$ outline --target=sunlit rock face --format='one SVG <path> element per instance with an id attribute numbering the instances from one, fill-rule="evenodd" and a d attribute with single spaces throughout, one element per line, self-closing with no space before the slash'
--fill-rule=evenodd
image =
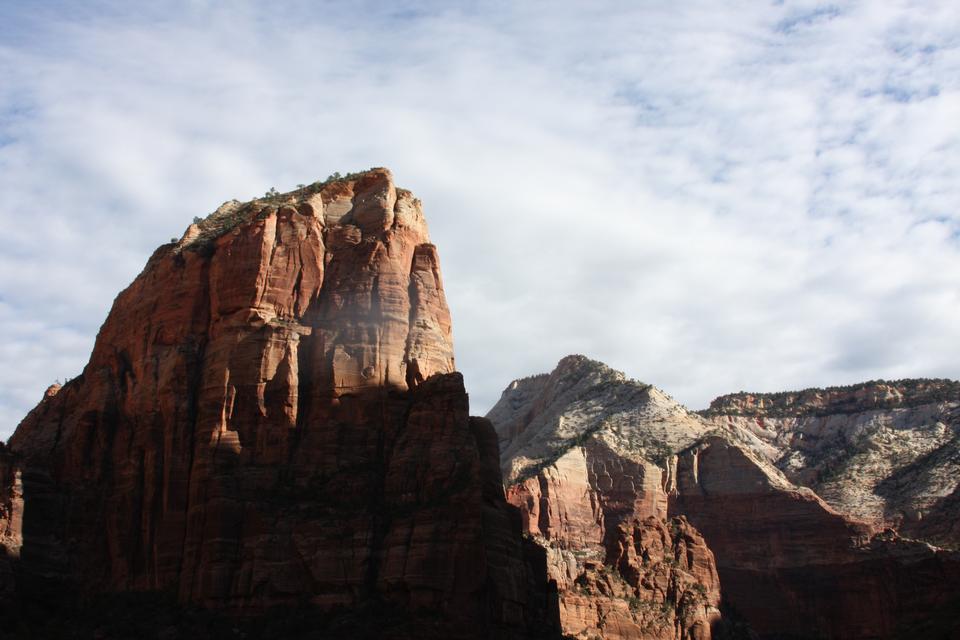
<path id="1" fill-rule="evenodd" d="M 699 532 L 684 518 L 669 518 L 665 463 L 671 450 L 692 444 L 707 428 L 699 417 L 691 415 L 663 392 L 581 356 L 565 357 L 551 374 L 513 381 L 488 416 L 497 428 L 503 454 L 501 458 L 509 501 L 520 508 L 525 530 L 546 549 L 550 576 L 558 582 L 562 628 L 569 637 L 708 639 L 719 622 L 720 586 L 714 556 Z"/>
<path id="2" fill-rule="evenodd" d="M 704 414 L 714 425 L 748 434 L 750 449 L 780 469 L 792 482 L 812 489 L 838 511 L 881 527 L 892 527 L 904 534 L 945 546 L 960 546 L 956 495 L 960 495 L 960 383 L 947 380 L 916 380 L 870 382 L 852 386 L 771 394 L 734 394 L 716 399 Z"/>
<path id="3" fill-rule="evenodd" d="M 181 240 L 159 247 L 135 281 L 117 297 L 83 373 L 46 398 L 19 426 L 9 445 L 24 461 L 25 531 L 22 553 L 23 574 L 45 588 L 64 584 L 87 593 L 150 591 L 174 593 L 179 602 L 252 615 L 280 605 L 344 613 L 382 603 L 410 618 L 397 637 L 429 632 L 430 637 L 523 637 L 553 634 L 546 578 L 533 576 L 544 552 L 523 543 L 516 514 L 505 502 L 498 478 L 496 439 L 488 422 L 470 420 L 461 376 L 454 372 L 452 333 L 436 249 L 430 242 L 420 203 L 411 193 L 395 187 L 389 170 L 378 169 L 246 203 L 230 202 L 188 228 Z"/>
<path id="4" fill-rule="evenodd" d="M 701 414 L 688 411 L 664 393 L 579 355 L 562 359 L 554 372 L 513 381 L 488 415 L 498 431 L 509 500 L 521 509 L 525 529 L 547 550 L 549 571 L 559 584 L 563 631 L 577 637 L 729 637 L 746 629 L 761 637 L 893 638 L 919 632 L 960 635 L 956 619 L 942 613 L 959 605 L 960 553 L 909 538 L 928 528 L 927 541 L 949 545 L 956 532 L 949 515 L 956 512 L 956 382 L 916 381 L 789 394 L 739 394 L 722 398 Z M 927 517 L 911 520 L 903 509 L 914 502 Z M 669 576 L 665 590 L 653 575 Z M 677 554 L 680 532 L 686 552 Z"/>

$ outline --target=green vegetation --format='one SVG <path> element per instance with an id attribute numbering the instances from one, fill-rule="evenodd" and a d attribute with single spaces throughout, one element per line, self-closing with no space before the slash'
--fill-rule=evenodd
<path id="1" fill-rule="evenodd" d="M 212 248 L 216 239 L 224 235 L 251 217 L 251 213 L 255 210 L 254 201 L 242 204 L 234 200 L 223 205 L 204 219 L 197 222 L 197 218 L 193 218 L 200 230 L 200 234 L 187 245 L 188 249 L 201 252 Z"/>
<path id="2" fill-rule="evenodd" d="M 604 426 L 605 422 L 600 423 L 587 429 L 573 437 L 564 441 L 552 451 L 550 455 L 531 465 L 524 469 L 517 477 L 513 483 L 519 483 L 537 475 L 544 469 L 553 465 L 564 455 L 575 447 L 582 446 L 598 431 Z"/>
<path id="3" fill-rule="evenodd" d="M 642 443 L 644 455 L 649 461 L 663 469 L 667 468 L 667 462 L 674 452 L 667 444 L 659 440 L 652 438 Z"/>
<path id="4" fill-rule="evenodd" d="M 643 619 L 642 628 L 646 631 L 651 631 L 673 625 L 673 620 L 675 613 L 675 602 L 669 597 L 663 602 L 658 602 L 654 600 L 644 600 L 637 598 L 631 598 L 629 601 L 631 611 L 634 615 Z"/>
<path id="5" fill-rule="evenodd" d="M 192 222 L 200 227 L 200 235 L 188 244 L 186 248 L 201 252 L 210 250 L 217 238 L 221 237 L 244 222 L 257 218 L 261 219 L 270 213 L 271 209 L 264 205 L 275 205 L 312 195 L 319 192 L 328 185 L 337 182 L 353 181 L 376 168 L 363 171 L 352 172 L 342 175 L 336 171 L 324 180 L 318 180 L 309 185 L 299 184 L 294 192 L 280 192 L 273 186 L 261 196 L 243 204 L 235 200 L 226 203 L 205 218 L 195 216 Z M 176 243 L 179 239 L 173 238 L 171 242 Z"/>
<path id="6" fill-rule="evenodd" d="M 701 584 L 702 590 L 688 589 L 683 592 L 681 596 L 680 601 L 676 606 L 678 617 L 686 622 L 698 612 L 706 602 L 706 589 Z"/>
<path id="7" fill-rule="evenodd" d="M 372 171 L 379 169 L 378 167 L 373 167 L 366 170 L 355 172 L 350 172 L 342 176 L 339 172 L 335 172 L 326 178 L 328 179 L 319 184 L 324 186 L 331 183 L 336 182 L 347 181 L 354 180 Z"/>
<path id="8" fill-rule="evenodd" d="M 851 461 L 855 454 L 855 450 L 846 443 L 838 440 L 835 446 L 823 448 L 826 453 L 821 461 L 814 458 L 808 459 L 808 465 L 817 468 L 817 484 L 823 484 L 828 483 L 838 478 L 847 469 L 847 464 Z"/>

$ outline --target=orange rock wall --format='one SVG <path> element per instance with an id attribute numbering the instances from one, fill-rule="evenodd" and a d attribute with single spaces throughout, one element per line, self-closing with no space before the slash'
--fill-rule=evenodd
<path id="1" fill-rule="evenodd" d="M 558 584 L 563 632 L 571 637 L 616 639 L 643 638 L 679 640 L 712 638 L 712 625 L 719 619 L 720 585 L 712 553 L 696 529 L 682 518 L 667 521 L 667 496 L 662 487 L 662 471 L 653 464 L 634 461 L 617 454 L 601 441 L 589 440 L 582 446 L 576 446 L 532 476 L 508 488 L 508 501 L 520 508 L 525 529 L 547 549 L 548 573 Z"/>
<path id="2" fill-rule="evenodd" d="M 181 242 L 158 248 L 142 274 L 117 298 L 82 375 L 47 396 L 19 427 L 9 443 L 27 461 L 24 570 L 42 590 L 69 584 L 83 592 L 174 591 L 181 602 L 253 614 L 278 605 L 347 610 L 382 601 L 433 620 L 432 632 L 448 637 L 549 637 L 553 630 L 545 577 L 532 575 L 543 558 L 521 544 L 519 519 L 485 475 L 499 460 L 492 426 L 471 423 L 461 377 L 455 374 L 450 321 L 435 248 L 430 243 L 418 200 L 393 186 L 389 171 L 375 169 L 358 177 L 243 206 L 229 203 L 207 220 L 190 227 Z"/>
<path id="3" fill-rule="evenodd" d="M 935 549 L 923 543 L 900 539 L 891 532 L 878 536 L 872 528 L 837 513 L 811 491 L 776 485 L 743 450 L 716 436 L 679 455 L 670 495 L 670 513 L 683 513 L 702 534 L 715 556 L 725 600 L 763 637 L 826 637 L 851 639 L 910 637 L 927 627 L 935 637 L 959 637 L 955 619 L 945 621 L 940 614 L 955 607 L 960 602 L 955 595 L 960 584 L 960 553 Z"/>

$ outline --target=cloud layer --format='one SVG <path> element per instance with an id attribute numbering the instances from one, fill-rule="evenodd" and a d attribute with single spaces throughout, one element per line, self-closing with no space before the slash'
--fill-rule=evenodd
<path id="1" fill-rule="evenodd" d="M 960 6 L 955 2 L 780 2 L 602 3 L 311 3 L 216 3 L 196 0 L 143 9 L 130 3 L 0 4 L 0 216 L 5 234 L 0 263 L 0 438 L 8 435 L 50 382 L 79 374 L 114 296 L 135 277 L 154 248 L 224 201 L 371 166 L 387 166 L 422 199 L 443 264 L 459 359 L 477 413 L 485 412 L 511 378 L 551 369 L 563 354 L 582 352 L 661 387 L 695 409 L 724 391 L 785 389 L 884 378 L 960 375 L 960 108 Z"/>

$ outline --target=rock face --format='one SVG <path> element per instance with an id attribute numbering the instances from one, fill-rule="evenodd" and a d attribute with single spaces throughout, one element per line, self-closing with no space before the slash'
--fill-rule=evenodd
<path id="1" fill-rule="evenodd" d="M 960 537 L 956 525 L 956 495 L 960 495 L 960 383 L 944 380 L 903 380 L 775 394 L 737 394 L 716 399 L 705 413 L 716 426 L 749 434 L 744 441 L 757 454 L 775 465 L 794 483 L 811 488 L 838 511 L 881 527 L 893 527 L 905 534 L 943 545 L 960 546 Z"/>
<path id="2" fill-rule="evenodd" d="M 153 254 L 142 274 L 117 298 L 82 374 L 48 395 L 19 426 L 9 445 L 25 462 L 23 572 L 36 589 L 62 588 L 89 593 L 170 592 L 181 602 L 252 616 L 279 605 L 343 613 L 391 606 L 410 618 L 395 637 L 550 637 L 550 605 L 541 552 L 521 544 L 519 518 L 505 502 L 496 465 L 496 440 L 489 422 L 469 419 L 467 396 L 454 366 L 451 327 L 435 248 L 430 242 L 418 199 L 394 186 L 389 171 L 379 169 L 243 204 L 232 201 Z"/>
<path id="3" fill-rule="evenodd" d="M 22 529 L 23 503 L 21 473 L 16 456 L 0 442 L 0 603 L 13 597 L 16 589 L 16 564 L 22 544 Z"/>
<path id="4" fill-rule="evenodd" d="M 547 550 L 549 573 L 559 587 L 561 620 L 565 635 L 584 638 L 710 638 L 713 624 L 719 619 L 720 590 L 714 558 L 698 531 L 683 518 L 667 518 L 668 497 L 664 490 L 664 471 L 650 460 L 662 458 L 671 446 L 687 445 L 706 429 L 698 417 L 691 417 L 661 391 L 625 378 L 622 374 L 577 355 L 563 359 L 552 374 L 513 382 L 488 416 L 497 426 L 504 452 L 502 462 L 509 485 L 508 500 L 521 508 L 525 530 Z"/>
<path id="5" fill-rule="evenodd" d="M 955 534 L 956 495 L 950 482 L 916 482 L 915 477 L 945 479 L 951 475 L 954 405 L 940 383 L 907 383 L 899 394 L 880 389 L 858 389 L 861 405 L 840 392 L 809 392 L 815 404 L 806 405 L 787 393 L 778 404 L 750 395 L 748 400 L 720 399 L 703 415 L 691 413 L 654 388 L 632 381 L 596 362 L 577 356 L 563 359 L 553 373 L 512 382 L 489 415 L 501 439 L 502 464 L 508 483 L 508 499 L 522 509 L 525 529 L 547 549 L 552 574 L 560 588 L 562 623 L 567 634 L 588 638 L 594 632 L 632 637 L 728 637 L 744 620 L 759 637 L 836 638 L 960 637 L 956 619 L 942 612 L 957 610 L 960 581 L 960 554 L 898 535 L 883 518 L 857 518 L 862 512 L 841 509 L 857 499 L 826 501 L 799 481 L 818 476 L 783 463 L 805 447 L 822 447 L 825 455 L 838 455 L 835 448 L 862 442 L 855 455 L 870 455 L 869 464 L 847 467 L 849 493 L 858 474 L 866 478 L 864 491 L 890 482 L 890 469 L 907 469 L 914 479 L 899 483 L 903 504 L 918 496 L 950 494 L 926 512 L 942 516 L 922 519 L 941 540 Z M 708 602 L 698 626 L 686 626 L 690 613 L 674 614 L 670 635 L 629 627 L 608 603 L 631 586 L 655 584 L 648 578 L 634 582 L 618 558 L 627 521 L 646 527 L 646 534 L 632 537 L 650 540 L 654 531 L 680 521 L 696 562 L 669 567 L 698 577 Z M 898 441 L 923 442 L 911 458 L 904 447 L 879 447 L 891 430 L 904 433 Z M 594 578 L 616 568 L 627 586 Z M 816 407 L 790 418 L 772 407 Z M 724 617 L 715 613 L 722 596 Z M 861 441 L 851 434 L 871 434 Z M 706 579 L 714 571 L 719 581 Z"/>
<path id="6" fill-rule="evenodd" d="M 590 435 L 597 434 L 616 451 L 640 456 L 645 460 L 663 462 L 671 452 L 687 446 L 712 428 L 709 423 L 688 411 L 662 391 L 650 385 L 626 378 L 622 373 L 580 355 L 573 355 L 562 359 L 551 374 L 531 377 L 512 382 L 488 414 L 499 434 L 504 477 L 508 482 L 531 471 Z"/>
<path id="7" fill-rule="evenodd" d="M 721 396 L 712 401 L 708 410 L 702 413 L 710 415 L 746 415 L 766 417 L 787 417 L 801 415 L 828 415 L 853 414 L 876 410 L 886 410 L 948 402 L 956 402 L 960 396 L 960 382 L 944 379 L 906 379 L 891 382 L 875 381 L 846 386 L 823 388 L 813 388 L 795 392 L 761 393 L 747 393 L 743 392 Z"/>
<path id="8" fill-rule="evenodd" d="M 724 596 L 762 637 L 776 637 L 788 633 L 795 637 L 888 638 L 908 634 L 957 604 L 955 593 L 960 584 L 960 553 L 935 548 L 921 542 L 900 539 L 893 531 L 881 536 L 870 526 L 839 514 L 809 489 L 793 487 L 747 449 L 721 436 L 709 436 L 679 455 L 669 486 L 671 499 L 670 512 L 685 514 L 704 536 L 715 555 Z"/>

